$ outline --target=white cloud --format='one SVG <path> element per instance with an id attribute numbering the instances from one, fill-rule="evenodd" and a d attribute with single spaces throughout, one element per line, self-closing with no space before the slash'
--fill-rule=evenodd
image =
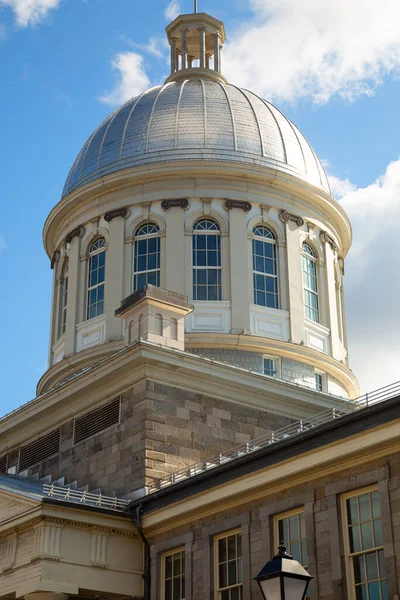
<path id="1" fill-rule="evenodd" d="M 342 181 L 334 177 L 333 188 L 344 192 L 341 202 L 349 216 L 353 227 L 354 241 L 346 262 L 345 288 L 346 296 L 347 320 L 349 330 L 350 358 L 351 367 L 359 379 L 363 392 L 371 391 L 399 379 L 400 353 L 400 312 L 398 308 L 398 299 L 400 295 L 400 238 L 398 234 L 398 224 L 400 220 L 400 159 L 389 164 L 384 174 L 369 186 L 358 189 L 347 180 Z"/>
<path id="2" fill-rule="evenodd" d="M 113 106 L 120 105 L 134 96 L 139 94 L 146 90 L 150 87 L 150 81 L 146 73 L 143 62 L 143 57 L 135 52 L 124 52 L 116 55 L 111 62 L 111 66 L 116 73 L 117 81 L 115 88 L 99 97 L 102 102 Z"/>
<path id="3" fill-rule="evenodd" d="M 8 6 L 13 10 L 17 24 L 21 27 L 25 27 L 35 25 L 45 18 L 49 11 L 58 7 L 60 3 L 60 0 L 0 0 L 0 6 Z"/>
<path id="4" fill-rule="evenodd" d="M 174 20 L 180 13 L 181 15 L 181 5 L 179 1 L 180 0 L 171 0 L 168 6 L 164 12 L 164 16 L 167 21 L 170 22 Z"/>
<path id="5" fill-rule="evenodd" d="M 248 0 L 254 17 L 230 36 L 224 51 L 223 73 L 243 87 L 247 87 L 270 99 L 292 102 L 301 97 L 306 97 L 317 103 L 327 102 L 331 97 L 337 95 L 350 101 L 362 95 L 371 95 L 387 74 L 399 72 L 400 60 L 400 3 L 396 0 L 382 0 L 378 3 L 374 0 L 284 0 Z"/>
<path id="6" fill-rule="evenodd" d="M 169 45 L 167 39 L 164 37 L 151 37 L 146 44 L 140 44 L 133 41 L 128 38 L 124 37 L 124 41 L 132 48 L 139 49 L 157 58 L 165 59 L 169 57 Z"/>

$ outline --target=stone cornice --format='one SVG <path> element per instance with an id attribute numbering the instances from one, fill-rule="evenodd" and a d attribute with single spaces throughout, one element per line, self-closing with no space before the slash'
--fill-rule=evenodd
<path id="1" fill-rule="evenodd" d="M 136 383 L 145 379 L 156 380 L 165 384 L 219 398 L 267 410 L 286 416 L 301 417 L 334 406 L 352 408 L 347 401 L 278 380 L 270 381 L 262 375 L 204 359 L 197 356 L 142 342 L 132 345 L 104 359 L 80 375 L 17 410 L 0 421 L 0 430 L 7 442 L 7 448 L 16 447 L 30 437 L 50 428 L 54 425 L 72 418 L 78 409 L 90 409 L 101 401 L 131 389 Z M 344 365 L 323 354 L 303 346 L 297 348 L 294 344 L 269 340 L 271 350 L 278 345 L 280 354 L 299 360 L 306 356 L 308 361 L 336 377 L 349 391 L 353 398 L 358 392 L 356 379 L 350 370 Z M 214 334 L 208 336 L 208 342 L 221 347 L 233 347 L 261 351 L 259 338 L 255 336 L 220 335 Z M 188 338 L 189 344 L 200 346 L 207 342 L 205 336 L 191 334 Z M 40 414 L 46 414 L 46 424 L 41 423 Z M 21 421 L 25 423 L 24 429 L 19 426 Z M 82 397 L 87 399 L 83 408 Z"/>
<path id="2" fill-rule="evenodd" d="M 302 206 L 301 214 L 307 214 L 307 219 L 316 218 L 326 222 L 341 242 L 343 256 L 347 253 L 351 243 L 351 227 L 347 216 L 340 204 L 324 191 L 295 176 L 269 168 L 256 165 L 243 165 L 239 171 L 237 163 L 208 160 L 206 161 L 174 161 L 127 169 L 96 180 L 71 193 L 58 203 L 51 212 L 45 224 L 43 235 L 46 250 L 50 257 L 55 249 L 54 244 L 62 229 L 62 222 L 75 222 L 76 209 L 81 210 L 83 206 L 91 203 L 107 212 L 108 206 L 113 209 L 125 206 L 128 199 L 140 194 L 140 199 L 136 199 L 133 204 L 157 200 L 154 196 L 155 190 L 160 189 L 160 200 L 165 198 L 166 193 L 182 189 L 187 197 L 205 197 L 209 194 L 208 189 L 219 188 L 224 190 L 223 195 L 227 198 L 230 189 L 248 193 L 252 188 L 260 197 L 260 202 L 265 205 L 265 196 L 283 195 L 282 200 L 286 203 L 292 203 L 294 212 Z"/>

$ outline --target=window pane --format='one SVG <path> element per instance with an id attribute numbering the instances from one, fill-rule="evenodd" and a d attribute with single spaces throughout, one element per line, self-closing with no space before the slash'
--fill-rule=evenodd
<path id="1" fill-rule="evenodd" d="M 360 528 L 357 524 L 356 526 L 353 526 L 350 530 L 350 549 L 352 553 L 357 552 L 361 550 L 360 533 Z"/>
<path id="2" fill-rule="evenodd" d="M 375 547 L 383 545 L 382 529 L 381 524 L 381 520 L 379 519 L 374 521 L 373 522 L 374 533 L 375 541 Z"/>
<path id="3" fill-rule="evenodd" d="M 360 516 L 360 520 L 363 521 L 370 520 L 371 518 L 370 501 L 370 495 L 368 494 L 364 494 L 360 496 L 359 495 Z"/>
<path id="4" fill-rule="evenodd" d="M 228 585 L 233 585 L 237 583 L 236 564 L 236 560 L 231 560 L 233 561 L 228 562 Z"/>
<path id="5" fill-rule="evenodd" d="M 227 586 L 227 565 L 228 564 L 224 563 L 219 565 L 219 587 L 222 588 Z"/>
<path id="6" fill-rule="evenodd" d="M 372 530 L 372 522 L 366 522 L 368 523 L 363 523 L 361 526 L 362 542 L 362 548 L 365 550 L 374 547 L 373 541 Z"/>
<path id="7" fill-rule="evenodd" d="M 366 581 L 365 573 L 365 569 L 364 556 L 362 555 L 354 558 L 353 564 L 354 568 L 354 579 L 356 584 L 361 583 Z"/>
<path id="8" fill-rule="evenodd" d="M 378 559 L 377 554 L 378 553 L 374 552 L 366 555 L 365 558 L 366 562 L 367 580 L 371 581 L 372 580 L 377 579 L 379 578 L 378 567 Z"/>
<path id="9" fill-rule="evenodd" d="M 227 560 L 226 545 L 226 538 L 223 538 L 219 540 L 218 544 L 219 562 L 224 562 Z"/>
<path id="10" fill-rule="evenodd" d="M 367 594 L 367 590 L 366 585 L 359 585 L 361 586 L 356 586 L 356 599 L 359 600 L 368 600 Z"/>
<path id="11" fill-rule="evenodd" d="M 165 600 L 172 600 L 172 579 L 165 581 Z"/>
<path id="12" fill-rule="evenodd" d="M 167 556 L 165 560 L 165 571 L 167 579 L 172 577 L 172 563 L 173 565 L 172 558 L 174 558 L 170 555 L 171 556 Z"/>
<path id="13" fill-rule="evenodd" d="M 378 581 L 374 581 L 376 582 L 369 583 L 368 586 L 369 600 L 380 600 L 380 585 Z"/>
<path id="14" fill-rule="evenodd" d="M 372 511 L 374 519 L 375 518 L 381 517 L 380 506 L 379 498 L 379 494 L 378 490 L 371 492 Z"/>

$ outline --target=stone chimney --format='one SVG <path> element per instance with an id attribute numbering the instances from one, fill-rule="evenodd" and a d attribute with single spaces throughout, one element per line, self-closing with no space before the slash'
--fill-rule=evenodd
<path id="1" fill-rule="evenodd" d="M 140 289 L 123 300 L 120 308 L 116 310 L 115 316 L 124 319 L 124 334 L 125 344 L 128 345 L 140 339 L 184 351 L 184 317 L 195 309 L 188 301 L 187 296 L 152 285 L 148 283 L 145 288 Z"/>

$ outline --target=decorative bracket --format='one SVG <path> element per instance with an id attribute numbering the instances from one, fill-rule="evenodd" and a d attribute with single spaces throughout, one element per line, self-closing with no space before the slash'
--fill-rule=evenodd
<path id="1" fill-rule="evenodd" d="M 55 251 L 53 254 L 51 261 L 51 269 L 53 270 L 56 264 L 60 261 L 61 255 L 62 254 L 58 251 Z"/>
<path id="2" fill-rule="evenodd" d="M 70 244 L 72 240 L 76 237 L 82 238 L 85 234 L 85 229 L 83 226 L 79 226 L 71 232 L 66 236 L 66 240 L 65 240 L 67 244 Z"/>
<path id="3" fill-rule="evenodd" d="M 337 250 L 338 247 L 335 241 L 332 236 L 329 235 L 326 231 L 322 231 L 320 234 L 320 240 L 323 244 L 328 243 L 330 244 L 333 250 Z"/>
<path id="4" fill-rule="evenodd" d="M 245 212 L 249 212 L 252 208 L 252 207 L 251 203 L 245 201 L 233 200 L 226 200 L 224 204 L 224 206 L 225 210 L 229 211 L 233 209 L 234 208 L 240 208 Z"/>
<path id="5" fill-rule="evenodd" d="M 162 201 L 161 206 L 161 207 L 164 211 L 168 210 L 172 207 L 179 207 L 185 209 L 189 208 L 189 203 L 187 199 L 173 199 L 171 200 L 166 200 Z"/>
<path id="6" fill-rule="evenodd" d="M 303 225 L 304 225 L 304 221 L 302 217 L 293 214 L 283 210 L 279 215 L 279 219 L 284 223 L 289 223 L 287 222 L 291 221 L 295 222 L 298 226 L 299 227 Z"/>
<path id="7" fill-rule="evenodd" d="M 124 219 L 128 218 L 130 216 L 130 212 L 128 208 L 124 207 L 125 208 L 118 209 L 108 212 L 104 215 L 104 219 L 107 223 L 111 222 L 114 218 L 121 217 Z"/>

